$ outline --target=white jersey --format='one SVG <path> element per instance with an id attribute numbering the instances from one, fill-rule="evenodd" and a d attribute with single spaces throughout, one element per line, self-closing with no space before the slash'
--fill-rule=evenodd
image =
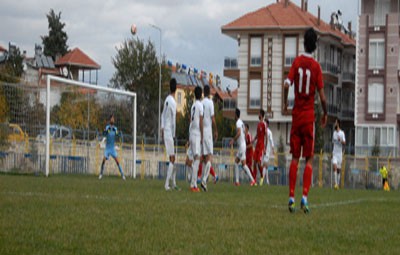
<path id="1" fill-rule="evenodd" d="M 267 129 L 267 137 L 268 141 L 266 153 L 267 155 L 271 155 L 270 154 L 272 150 L 273 147 L 274 149 L 274 144 L 273 139 L 272 132 L 268 127 Z"/>
<path id="2" fill-rule="evenodd" d="M 236 133 L 238 128 L 239 130 L 240 128 L 240 135 L 237 140 L 237 144 L 238 148 L 243 147 L 243 146 L 246 147 L 245 136 L 245 129 L 243 121 L 240 119 L 238 119 L 236 123 Z"/>
<path id="3" fill-rule="evenodd" d="M 203 132 L 208 134 L 212 134 L 212 118 L 214 115 L 214 106 L 213 101 L 208 98 L 204 98 L 202 102 L 202 103 L 204 107 L 204 111 L 203 128 Z"/>
<path id="4" fill-rule="evenodd" d="M 343 131 L 341 130 L 337 131 L 335 130 L 333 134 L 333 139 L 332 137 L 333 145 L 333 154 L 338 155 L 342 155 L 343 146 L 341 142 L 345 142 L 345 135 Z"/>
<path id="5" fill-rule="evenodd" d="M 172 95 L 168 95 L 166 99 L 165 98 L 164 106 L 161 119 L 161 128 L 164 129 L 164 136 L 168 136 L 175 137 L 176 123 L 176 103 L 174 98 Z"/>
<path id="6" fill-rule="evenodd" d="M 203 111 L 203 104 L 198 100 L 196 100 L 193 104 L 191 108 L 191 119 L 189 131 L 190 135 L 194 135 L 199 136 L 201 135 L 200 124 L 200 117 L 202 117 L 204 112 Z"/>

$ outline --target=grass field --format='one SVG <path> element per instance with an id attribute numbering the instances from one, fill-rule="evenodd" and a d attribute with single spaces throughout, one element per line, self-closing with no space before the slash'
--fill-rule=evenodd
<path id="1" fill-rule="evenodd" d="M 187 183 L 179 183 L 183 190 L 179 192 L 164 192 L 162 180 L 128 180 L 124 182 L 120 178 L 106 177 L 99 181 L 95 176 L 54 176 L 47 178 L 43 177 L 8 175 L 0 175 L 0 254 L 400 254 L 400 223 L 399 219 L 400 205 L 399 191 L 385 193 L 381 191 L 312 189 L 309 198 L 311 214 L 306 215 L 299 211 L 291 215 L 287 209 L 287 198 L 288 188 L 284 186 L 262 187 L 250 187 L 246 185 L 235 187 L 227 183 L 209 184 L 209 193 L 189 193 Z M 299 201 L 301 189 L 297 187 L 297 201 Z"/>

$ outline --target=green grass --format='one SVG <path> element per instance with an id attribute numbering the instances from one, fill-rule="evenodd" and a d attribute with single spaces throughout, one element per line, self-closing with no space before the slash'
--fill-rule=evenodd
<path id="1" fill-rule="evenodd" d="M 183 190 L 179 192 L 164 192 L 163 181 L 153 180 L 128 180 L 124 182 L 119 178 L 105 177 L 100 182 L 95 176 L 54 176 L 47 178 L 43 177 L 8 175 L 0 175 L 0 254 L 400 254 L 400 223 L 398 219 L 400 210 L 400 201 L 399 192 L 384 193 L 383 191 L 311 189 L 309 198 L 311 214 L 305 215 L 299 211 L 294 214 L 289 213 L 287 207 L 288 188 L 279 186 L 267 187 L 250 187 L 246 185 L 235 187 L 227 183 L 209 184 L 209 193 L 189 193 L 187 183 L 179 183 Z M 299 204 L 301 188 L 297 187 L 297 204 Z"/>

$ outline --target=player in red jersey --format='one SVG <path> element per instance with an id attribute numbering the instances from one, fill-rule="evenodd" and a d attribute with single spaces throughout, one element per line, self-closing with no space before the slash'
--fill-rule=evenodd
<path id="1" fill-rule="evenodd" d="M 301 208 L 305 213 L 309 213 L 309 210 L 307 198 L 312 178 L 312 165 L 314 149 L 314 124 L 315 120 L 314 113 L 314 97 L 317 89 L 323 110 L 323 115 L 321 121 L 321 126 L 325 127 L 327 120 L 327 112 L 326 101 L 323 88 L 323 84 L 322 73 L 320 65 L 311 55 L 316 48 L 317 39 L 317 35 L 313 28 L 309 28 L 304 35 L 304 48 L 306 53 L 296 57 L 290 69 L 289 74 L 284 83 L 285 93 L 285 103 L 287 107 L 287 98 L 289 86 L 294 84 L 295 98 L 294 107 L 292 111 L 292 126 L 290 136 L 290 147 L 292 155 L 292 159 L 290 167 L 289 178 L 289 212 L 295 212 L 295 203 L 294 194 L 297 174 L 298 164 L 302 151 L 302 155 L 306 160 L 306 164 L 303 176 L 303 194 L 301 202 Z"/>
<path id="2" fill-rule="evenodd" d="M 254 162 L 254 169 L 255 175 L 254 179 L 256 180 L 257 170 L 258 169 L 260 173 L 260 177 L 264 176 L 263 175 L 262 170 L 262 158 L 264 154 L 265 149 L 267 145 L 266 137 L 267 133 L 267 125 L 265 121 L 264 120 L 265 113 L 263 109 L 260 109 L 259 116 L 259 122 L 257 126 L 257 133 L 253 141 L 253 144 L 257 139 L 256 147 L 254 151 L 254 158 L 253 156 Z"/>
<path id="3" fill-rule="evenodd" d="M 252 167 L 253 161 L 253 150 L 252 137 L 250 132 L 249 131 L 249 126 L 246 122 L 245 127 L 245 133 L 246 151 L 246 164 L 250 170 L 251 173 L 254 179 L 256 179 L 257 174 L 256 169 Z"/>

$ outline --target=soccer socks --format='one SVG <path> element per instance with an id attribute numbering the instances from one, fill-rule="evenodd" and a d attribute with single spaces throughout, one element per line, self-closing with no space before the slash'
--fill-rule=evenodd
<path id="1" fill-rule="evenodd" d="M 341 180 L 340 177 L 341 175 L 340 172 L 337 173 L 337 185 L 339 185 Z M 339 170 L 340 171 L 340 170 Z"/>
<path id="2" fill-rule="evenodd" d="M 263 178 L 267 177 L 266 178 L 266 182 L 269 186 L 269 180 L 268 169 L 264 167 L 263 170 Z"/>
<path id="3" fill-rule="evenodd" d="M 121 175 L 122 178 L 124 175 L 124 174 L 121 167 L 119 163 L 117 163 L 118 168 Z"/>
<path id="4" fill-rule="evenodd" d="M 172 175 L 172 179 L 173 187 L 174 187 L 178 186 L 176 184 L 176 170 L 177 169 L 173 168 Z"/>
<path id="5" fill-rule="evenodd" d="M 235 183 L 239 183 L 239 166 L 236 162 L 235 165 L 235 176 L 236 180 Z"/>
<path id="6" fill-rule="evenodd" d="M 292 161 L 290 166 L 289 179 L 289 197 L 294 197 L 294 193 L 295 189 L 296 181 L 297 176 L 298 162 L 296 162 Z"/>
<path id="7" fill-rule="evenodd" d="M 199 166 L 200 162 L 199 159 L 195 159 L 197 160 L 194 160 L 193 166 L 193 170 L 192 177 L 191 186 L 192 188 L 196 188 L 197 186 L 197 179 Z"/>
<path id="8" fill-rule="evenodd" d="M 104 168 L 105 162 L 106 161 L 103 161 L 101 166 L 100 175 L 103 175 Z"/>
<path id="9" fill-rule="evenodd" d="M 200 179 L 202 178 L 202 171 L 204 167 L 204 164 L 203 163 L 199 163 L 198 171 L 198 175 L 197 175 L 199 180 Z"/>
<path id="10" fill-rule="evenodd" d="M 167 175 L 165 185 L 165 189 L 169 190 L 170 189 L 169 184 L 169 182 L 172 176 L 173 170 L 173 163 L 171 162 L 169 162 L 167 173 Z"/>
<path id="11" fill-rule="evenodd" d="M 210 169 L 210 173 L 214 178 L 216 175 L 216 174 L 213 167 L 211 165 Z"/>
<path id="12" fill-rule="evenodd" d="M 209 175 L 211 166 L 211 162 L 209 161 L 208 161 L 205 166 L 204 171 L 205 169 L 203 177 L 203 182 L 206 183 Z"/>
<path id="13" fill-rule="evenodd" d="M 247 165 L 244 165 L 243 168 L 244 169 L 246 173 L 249 177 L 252 183 L 253 181 L 254 183 L 254 179 Z"/>
<path id="14" fill-rule="evenodd" d="M 336 186 L 338 184 L 338 180 L 337 175 L 338 175 L 336 171 L 334 169 L 334 182 Z"/>
<path id="15" fill-rule="evenodd" d="M 304 170 L 303 179 L 303 196 L 307 197 L 308 195 L 309 190 L 311 185 L 312 177 L 312 166 L 308 164 L 306 164 L 306 166 Z"/>

